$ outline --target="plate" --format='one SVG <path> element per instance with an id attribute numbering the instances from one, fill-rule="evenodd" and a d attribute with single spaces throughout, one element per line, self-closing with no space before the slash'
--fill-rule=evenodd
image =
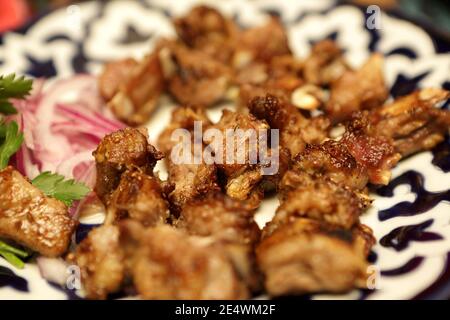
<path id="1" fill-rule="evenodd" d="M 344 295 L 315 295 L 307 297 L 314 299 L 381 299 L 448 298 L 450 294 L 450 143 L 448 139 L 432 152 L 424 152 L 403 160 L 393 171 L 393 181 L 373 194 L 375 204 L 361 219 L 372 228 L 378 241 L 370 257 L 380 275 L 376 290 L 356 290 Z M 450 42 L 429 30 L 403 18 L 397 14 L 387 14 L 372 7 L 368 9 L 347 5 L 337 5 L 332 1 L 280 1 L 270 0 L 244 1 L 231 0 L 227 1 L 202 1 L 233 17 L 242 27 L 260 24 L 271 14 L 279 15 L 287 27 L 291 48 L 299 56 L 306 56 L 313 42 L 326 38 L 334 38 L 345 51 L 345 56 L 352 65 L 360 66 L 373 50 L 385 55 L 385 75 L 392 97 L 403 95 L 421 87 L 444 87 L 450 90 Z M 15 72 L 37 77 L 62 78 L 78 73 L 98 73 L 103 63 L 109 60 L 130 56 L 140 58 L 153 47 L 157 38 L 175 36 L 170 21 L 171 17 L 184 14 L 199 1 L 181 1 L 153 0 L 149 1 L 128 1 L 88 2 L 63 8 L 47 14 L 23 29 L 0 36 L 0 74 Z M 14 269 L 0 260 L 0 299 L 78 299 L 76 292 L 61 289 L 42 279 L 35 263 L 29 262 L 23 270 Z M 168 121 L 174 104 L 167 99 L 157 110 L 148 125 L 152 143 Z M 256 217 L 258 223 L 262 224 L 270 218 L 278 203 L 272 199 L 264 202 Z M 378 14 L 378 29 L 367 23 L 373 14 Z M 225 105 L 208 111 L 216 120 Z M 81 227 L 90 228 L 87 221 Z"/>

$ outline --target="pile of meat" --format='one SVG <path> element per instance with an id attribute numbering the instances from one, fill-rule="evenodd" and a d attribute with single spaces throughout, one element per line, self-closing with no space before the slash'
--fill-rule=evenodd
<path id="1" fill-rule="evenodd" d="M 107 209 L 104 225 L 94 229 L 66 258 L 81 268 L 82 282 L 86 297 L 100 300 L 122 290 L 129 290 L 146 299 L 245 299 L 264 292 L 272 296 L 321 292 L 343 292 L 356 288 L 365 288 L 369 274 L 367 257 L 375 241 L 370 228 L 360 223 L 359 218 L 371 204 L 368 186 L 388 184 L 392 168 L 402 158 L 417 152 L 430 149 L 443 140 L 450 126 L 450 112 L 435 107 L 449 98 L 449 92 L 439 89 L 423 89 L 386 104 L 388 92 L 383 76 L 383 56 L 374 53 L 361 68 L 351 69 L 335 42 L 327 40 L 315 44 L 307 58 L 294 57 L 289 47 L 285 29 L 277 18 L 269 18 L 265 25 L 244 30 L 212 8 L 200 6 L 174 21 L 178 39 L 162 39 L 152 52 L 141 61 L 130 59 L 108 63 L 99 79 L 102 94 L 117 117 L 133 126 L 145 124 L 165 91 L 182 105 L 173 112 L 171 122 L 159 138 L 157 148 L 149 144 L 146 128 L 130 127 L 105 136 L 94 153 L 97 171 L 96 193 Z M 267 164 L 253 164 L 248 159 L 240 164 L 174 163 L 169 156 L 176 142 L 170 139 L 175 129 L 194 130 L 194 121 L 200 121 L 204 129 L 213 128 L 223 132 L 227 129 L 280 129 L 280 143 L 268 151 L 278 155 L 278 173 L 264 176 L 260 168 Z M 39 201 L 27 200 L 37 191 L 14 170 L 8 169 L 0 174 L 0 236 L 8 236 L 44 254 L 59 255 L 65 251 L 75 223 L 66 221 L 64 215 L 41 228 L 29 229 L 34 208 L 53 207 L 51 211 L 41 211 L 35 215 L 59 216 L 58 203 L 39 194 Z M 254 214 L 264 197 L 274 192 L 278 194 L 280 204 L 272 220 L 261 231 L 254 220 Z M 206 109 L 223 100 L 234 100 L 237 111 L 224 110 L 220 120 L 214 124 L 206 115 Z M 155 163 L 165 160 L 169 178 L 163 182 L 154 171 Z M 54 225 L 58 236 L 40 238 L 38 233 Z M 205 137 L 202 141 L 191 141 L 194 146 L 204 148 L 211 142 Z M 10 191 L 20 184 L 28 186 L 19 192 Z"/>

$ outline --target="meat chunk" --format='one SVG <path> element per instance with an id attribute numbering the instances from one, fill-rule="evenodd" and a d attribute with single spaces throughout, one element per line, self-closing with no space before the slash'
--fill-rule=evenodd
<path id="1" fill-rule="evenodd" d="M 104 137 L 93 154 L 95 158 L 97 173 L 95 191 L 98 197 L 105 203 L 106 203 L 112 191 L 116 189 L 120 181 L 121 175 L 126 169 L 135 167 L 140 168 L 143 172 L 151 175 L 155 166 L 157 161 L 163 158 L 163 154 L 158 151 L 151 145 L 147 142 L 147 131 L 143 129 L 126 128 L 112 133 Z"/>
<path id="2" fill-rule="evenodd" d="M 286 31 L 279 19 L 275 17 L 271 17 L 265 25 L 247 29 L 240 34 L 238 40 L 238 46 L 234 54 L 233 61 L 233 67 L 236 69 L 240 69 L 248 65 L 252 62 L 258 62 L 269 63 L 275 57 L 285 55 L 290 55 L 291 51 L 289 47 Z"/>
<path id="3" fill-rule="evenodd" d="M 181 215 L 176 224 L 177 227 L 187 230 L 188 233 L 200 236 L 213 236 L 218 239 L 230 242 L 237 242 L 243 244 L 255 244 L 260 239 L 260 231 L 253 218 L 254 213 L 254 209 L 247 204 L 233 199 L 221 193 L 211 193 L 200 199 L 196 199 L 187 203 L 182 210 Z"/>
<path id="4" fill-rule="evenodd" d="M 167 226 L 160 226 L 140 230 L 134 226 L 134 231 L 126 231 L 134 238 L 133 243 L 138 243 L 130 262 L 130 272 L 137 291 L 141 298 L 146 299 L 237 299 L 248 298 L 249 294 L 245 286 L 239 279 L 230 260 L 220 244 L 215 243 L 207 238 L 190 236 L 180 230 Z M 121 229 L 131 229 L 129 222 L 121 223 Z"/>
<path id="5" fill-rule="evenodd" d="M 344 292 L 357 287 L 363 288 L 366 284 L 368 264 L 366 260 L 368 252 L 375 241 L 368 226 L 358 225 L 351 230 L 340 229 L 315 220 L 298 218 L 290 223 L 284 224 L 262 240 L 256 251 L 258 264 L 265 276 L 265 287 L 270 296 L 277 296 L 291 294 L 299 294 L 321 292 Z"/>
<path id="6" fill-rule="evenodd" d="M 240 31 L 238 26 L 230 19 L 226 18 L 213 8 L 205 6 L 196 6 L 186 15 L 173 21 L 178 37 L 188 46 L 202 51 L 224 63 L 229 63 L 235 48 L 236 38 Z"/>
<path id="7" fill-rule="evenodd" d="M 99 90 L 102 96 L 106 101 L 110 101 L 117 93 L 120 89 L 121 85 L 131 76 L 133 68 L 137 66 L 138 62 L 132 58 L 127 58 L 122 60 L 106 63 L 102 72 L 99 77 Z"/>
<path id="8" fill-rule="evenodd" d="M 329 123 L 327 119 L 322 117 L 318 117 L 310 119 L 305 118 L 294 106 L 279 97 L 268 94 L 264 97 L 256 97 L 248 105 L 250 112 L 259 119 L 265 119 L 272 129 L 280 129 L 280 145 L 288 149 L 292 157 L 303 151 L 307 143 L 312 144 L 321 143 L 327 136 L 327 130 Z"/>
<path id="9" fill-rule="evenodd" d="M 331 92 L 329 100 L 325 110 L 333 123 L 341 122 L 349 119 L 353 112 L 362 110 L 371 109 L 381 106 L 387 98 L 389 94 L 383 76 L 383 57 L 379 54 L 374 54 L 369 59 L 359 70 L 346 72 L 336 81 L 331 86 Z"/>
<path id="10" fill-rule="evenodd" d="M 442 141 L 450 126 L 450 111 L 441 109 L 434 107 L 438 104 L 446 101 L 450 95 L 448 91 L 440 89 L 432 89 L 430 88 L 417 91 L 407 96 L 399 98 L 393 102 L 373 111 L 370 117 L 370 122 L 373 127 L 374 134 L 392 139 L 396 151 L 404 157 L 417 152 L 430 149 Z"/>
<path id="11" fill-rule="evenodd" d="M 45 196 L 40 190 L 33 186 L 30 182 L 11 166 L 9 166 L 0 171 L 0 237 L 11 239 L 43 255 L 53 257 L 59 256 L 65 253 L 70 243 L 71 236 L 75 229 L 77 223 L 70 218 L 67 206 L 62 202 L 53 198 Z"/>
<path id="12" fill-rule="evenodd" d="M 209 126 L 210 122 L 205 113 L 204 109 L 197 107 L 182 107 L 174 110 L 170 124 L 162 133 L 158 139 L 158 144 L 167 156 L 169 177 L 168 182 L 175 187 L 169 196 L 172 211 L 177 214 L 187 201 L 194 199 L 214 190 L 220 190 L 217 180 L 217 172 L 215 164 L 207 164 L 201 159 L 194 159 L 196 149 L 198 149 L 203 153 L 203 145 L 202 141 L 194 141 L 194 134 L 196 124 L 199 129 Z M 172 139 L 181 137 L 173 135 L 177 129 L 184 129 L 186 136 L 181 136 L 182 141 Z M 173 150 L 180 142 L 183 146 L 182 150 Z M 187 155 L 190 158 L 183 158 Z"/>
<path id="13" fill-rule="evenodd" d="M 181 213 L 180 218 L 176 223 L 177 227 L 185 230 L 192 235 L 213 237 L 217 241 L 222 244 L 227 254 L 231 260 L 240 278 L 254 292 L 260 289 L 261 285 L 261 280 L 260 275 L 257 269 L 254 254 L 254 245 L 260 240 L 260 231 L 253 218 L 254 212 L 253 208 L 247 204 L 232 199 L 220 193 L 211 193 L 201 199 L 194 200 L 186 204 Z"/>
<path id="14" fill-rule="evenodd" d="M 342 55 L 342 51 L 334 41 L 328 39 L 318 42 L 313 46 L 310 54 L 303 63 L 303 75 L 307 83 L 323 86 L 328 86 L 340 78 L 346 71 L 350 71 L 350 69 Z"/>
<path id="15" fill-rule="evenodd" d="M 212 124 L 207 116 L 204 108 L 193 106 L 190 107 L 181 107 L 177 108 L 172 112 L 171 119 L 169 124 L 160 135 L 158 138 L 158 147 L 168 158 L 170 154 L 172 149 L 180 141 L 174 140 L 173 133 L 178 129 L 183 129 L 188 130 L 191 135 L 191 139 L 193 136 L 196 123 L 198 127 L 204 128 Z M 194 143 L 193 139 L 189 140 Z"/>
<path id="16" fill-rule="evenodd" d="M 103 225 L 90 231 L 87 237 L 77 246 L 76 250 L 67 257 L 68 261 L 77 264 L 81 271 L 81 282 L 87 298 L 90 299 L 106 299 L 109 294 L 116 292 L 120 289 L 125 277 L 125 272 L 124 253 L 120 245 L 120 235 L 119 228 L 114 225 Z"/>
<path id="17" fill-rule="evenodd" d="M 158 178 L 145 174 L 139 170 L 129 170 L 122 174 L 120 182 L 117 188 L 112 194 L 106 210 L 107 214 L 105 223 L 115 223 L 122 219 L 129 218 L 140 222 L 145 226 L 150 226 L 165 223 L 169 216 L 169 205 L 165 197 L 165 193 Z"/>
<path id="18" fill-rule="evenodd" d="M 346 130 L 340 143 L 344 144 L 356 161 L 366 169 L 369 180 L 372 184 L 385 185 L 389 183 L 391 176 L 391 168 L 395 166 L 400 159 L 400 154 L 395 151 L 393 140 L 382 135 L 375 135 L 366 112 L 359 112 L 354 114 L 352 120 L 346 125 Z"/>
<path id="19" fill-rule="evenodd" d="M 145 123 L 149 118 L 156 106 L 160 96 L 165 87 L 165 85 L 162 68 L 160 64 L 158 51 L 155 52 L 145 57 L 142 61 L 138 62 L 132 59 L 128 59 L 110 63 L 105 68 L 99 79 L 100 83 L 100 90 L 104 98 L 109 102 L 108 105 L 117 118 L 131 125 L 139 125 Z"/>
<path id="20" fill-rule="evenodd" d="M 225 187 L 227 195 L 235 199 L 242 200 L 248 200 L 254 198 L 255 204 L 259 204 L 258 197 L 263 195 L 258 189 L 259 189 L 263 174 L 261 167 L 264 166 L 258 158 L 262 147 L 267 150 L 266 155 L 269 155 L 269 151 L 268 141 L 262 141 L 269 127 L 265 121 L 257 120 L 254 116 L 233 112 L 225 109 L 219 122 L 209 128 L 217 131 L 222 134 L 215 136 L 204 136 L 203 140 L 213 155 L 214 161 L 220 171 L 226 177 L 226 183 Z"/>
<path id="21" fill-rule="evenodd" d="M 273 230 L 278 225 L 287 223 L 298 217 L 305 217 L 325 222 L 345 229 L 349 229 L 359 221 L 359 217 L 370 202 L 367 197 L 361 196 L 344 185 L 335 182 L 325 177 L 313 176 L 306 173 L 289 170 L 283 177 L 280 183 L 280 189 L 282 197 L 282 201 L 272 221 L 265 227 L 265 231 Z"/>
<path id="22" fill-rule="evenodd" d="M 198 198 L 210 192 L 220 190 L 217 179 L 216 166 L 203 163 L 197 164 L 177 164 L 169 162 L 168 174 L 169 172 L 168 182 L 174 186 L 174 190 L 169 195 L 169 199 L 172 211 L 176 214 L 180 212 L 185 203 L 190 200 Z"/>
<path id="23" fill-rule="evenodd" d="M 363 190 L 366 186 L 368 182 L 368 175 L 365 167 L 358 163 L 348 150 L 344 144 L 338 141 L 329 140 L 319 145 L 308 145 L 305 150 L 296 157 L 292 167 L 298 171 L 303 171 L 313 175 L 315 174 L 328 177 L 334 182 L 341 183 L 355 190 Z"/>
<path id="24" fill-rule="evenodd" d="M 224 64 L 205 53 L 199 50 L 191 49 L 181 44 L 173 42 L 167 42 L 162 44 L 161 55 L 165 66 L 165 76 L 168 86 L 169 91 L 180 104 L 187 105 L 194 105 L 206 107 L 213 105 L 224 98 L 231 80 L 231 70 Z"/>

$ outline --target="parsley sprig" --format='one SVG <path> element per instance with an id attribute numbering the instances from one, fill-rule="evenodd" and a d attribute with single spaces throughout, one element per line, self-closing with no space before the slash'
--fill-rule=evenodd
<path id="1" fill-rule="evenodd" d="M 41 190 L 45 195 L 53 197 L 65 203 L 69 207 L 72 205 L 74 200 L 79 200 L 86 196 L 90 189 L 82 183 L 77 182 L 73 179 L 65 180 L 65 177 L 56 173 L 47 172 L 43 172 L 32 180 L 32 184 Z"/>
<path id="2" fill-rule="evenodd" d="M 17 123 L 14 121 L 7 123 L 0 123 L 0 166 L 0 170 L 5 168 L 8 165 L 10 157 L 15 154 L 20 147 L 24 139 L 23 134 L 19 131 Z"/>
<path id="3" fill-rule="evenodd" d="M 17 79 L 15 74 L 11 74 L 6 76 L 0 76 L 0 113 L 8 115 L 17 113 L 16 109 L 8 99 L 15 98 L 23 98 L 28 95 L 32 88 L 32 80 L 24 77 L 18 77 Z"/>

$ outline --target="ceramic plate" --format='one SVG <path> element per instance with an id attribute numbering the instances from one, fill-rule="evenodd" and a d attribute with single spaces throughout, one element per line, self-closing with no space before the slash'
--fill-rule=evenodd
<path id="1" fill-rule="evenodd" d="M 392 183 L 372 194 L 375 199 L 373 207 L 362 217 L 362 221 L 372 227 L 378 241 L 370 257 L 381 274 L 377 290 L 355 290 L 345 295 L 316 295 L 309 298 L 382 299 L 449 298 L 450 293 L 450 182 L 449 139 L 431 152 L 420 153 L 403 161 L 394 169 Z M 150 50 L 158 37 L 175 35 L 170 18 L 186 13 L 197 1 L 179 1 L 153 0 L 149 1 L 130 1 L 88 2 L 51 12 L 23 29 L 0 36 L 0 74 L 12 72 L 27 74 L 35 77 L 62 78 L 78 73 L 98 73 L 105 61 L 129 56 L 140 57 Z M 374 50 L 385 54 L 385 75 L 393 97 L 406 94 L 420 87 L 444 87 L 450 90 L 450 43 L 420 26 L 395 15 L 381 14 L 377 30 L 366 24 L 373 11 L 348 5 L 337 5 L 332 1 L 280 1 L 272 0 L 246 1 L 229 0 L 225 1 L 203 1 L 215 7 L 244 26 L 259 25 L 270 14 L 279 15 L 287 27 L 291 46 L 297 56 L 308 55 L 311 43 L 328 37 L 335 39 L 344 50 L 348 61 L 355 66 L 361 65 Z M 36 264 L 30 261 L 23 270 L 14 269 L 0 259 L 0 299 L 59 299 L 78 298 L 76 292 L 61 289 L 41 278 Z M 153 142 L 169 119 L 173 104 L 168 100 L 157 109 L 149 124 L 150 138 Z M 264 202 L 256 217 L 258 223 L 262 224 L 270 218 L 278 203 L 272 199 Z M 220 116 L 220 107 L 210 111 L 212 118 Z M 85 231 L 89 226 L 85 220 L 79 232 Z"/>

